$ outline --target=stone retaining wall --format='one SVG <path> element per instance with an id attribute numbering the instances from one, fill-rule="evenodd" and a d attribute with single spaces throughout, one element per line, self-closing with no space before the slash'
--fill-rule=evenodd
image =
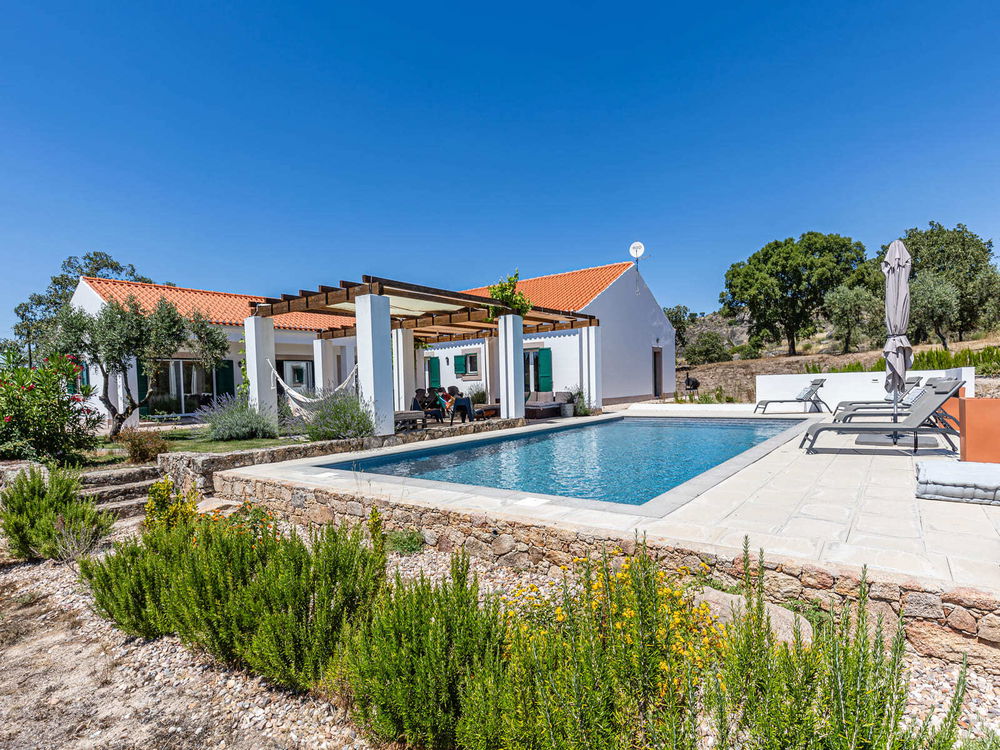
<path id="1" fill-rule="evenodd" d="M 212 477 L 217 472 L 246 466 L 273 463 L 340 453 L 396 446 L 428 440 L 525 426 L 525 419 L 498 419 L 463 423 L 426 430 L 416 430 L 389 436 L 299 443 L 263 448 L 221 453 L 177 452 L 158 455 L 158 466 L 162 474 L 169 477 L 175 485 L 186 491 L 193 488 L 203 493 L 212 489 Z"/>
<path id="2" fill-rule="evenodd" d="M 497 514 L 463 512 L 411 501 L 404 503 L 392 499 L 350 494 L 288 482 L 243 476 L 238 470 L 214 475 L 215 495 L 237 501 L 249 500 L 266 506 L 275 516 L 300 524 L 358 522 L 376 505 L 388 530 L 420 529 L 427 545 L 445 552 L 461 549 L 487 561 L 556 576 L 573 558 L 591 555 L 606 545 L 621 547 L 627 553 L 634 551 L 636 540 L 625 532 L 595 529 L 564 522 L 529 522 Z M 968 588 L 948 586 L 890 574 L 870 573 L 870 609 L 891 625 L 902 610 L 907 640 L 920 654 L 956 662 L 968 653 L 969 663 L 1000 675 L 1000 596 Z M 826 610 L 857 597 L 860 581 L 860 570 L 816 564 L 775 557 L 765 559 L 765 588 L 771 602 L 816 601 Z M 648 547 L 668 568 L 706 569 L 706 574 L 724 585 L 736 585 L 742 573 L 742 554 L 720 555 L 701 552 L 652 537 L 648 539 Z"/>

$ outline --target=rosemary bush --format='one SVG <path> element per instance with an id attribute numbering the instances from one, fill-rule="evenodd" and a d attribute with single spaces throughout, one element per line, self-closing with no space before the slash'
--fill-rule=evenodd
<path id="1" fill-rule="evenodd" d="M 212 440 L 225 441 L 247 440 L 258 438 L 277 438 L 280 431 L 277 418 L 262 413 L 249 404 L 246 398 L 225 395 L 217 399 L 215 404 L 198 410 L 195 414 L 210 426 L 210 436 Z"/>
<path id="2" fill-rule="evenodd" d="M 12 556 L 24 559 L 52 558 L 60 559 L 65 555 L 61 544 L 65 538 L 88 539 L 95 543 L 110 532 L 114 519 L 110 513 L 98 511 L 92 499 L 81 497 L 78 475 L 70 471 L 53 467 L 47 476 L 38 466 L 19 473 L 6 489 L 0 492 L 0 530 L 7 539 Z"/>
<path id="3" fill-rule="evenodd" d="M 312 440 L 330 440 L 366 437 L 374 435 L 375 430 L 371 409 L 358 397 L 352 393 L 342 392 L 324 397 L 312 407 L 309 418 L 301 421 L 301 429 Z"/>
<path id="4" fill-rule="evenodd" d="M 455 745 L 455 728 L 461 712 L 460 695 L 463 684 L 482 666 L 496 662 L 502 644 L 503 622 L 497 602 L 491 599 L 480 604 L 477 577 L 470 577 L 468 556 L 453 556 L 450 579 L 436 585 L 424 577 L 407 582 L 397 577 L 394 585 L 377 603 L 370 620 L 357 626 L 345 649 L 341 671 L 355 703 L 354 717 L 375 737 L 385 742 L 403 742 L 417 747 L 448 748 Z"/>

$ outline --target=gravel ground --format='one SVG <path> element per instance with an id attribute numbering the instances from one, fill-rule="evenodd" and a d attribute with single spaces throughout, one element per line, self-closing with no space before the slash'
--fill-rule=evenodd
<path id="1" fill-rule="evenodd" d="M 342 709 L 321 698 L 287 692 L 243 671 L 227 668 L 205 655 L 186 649 L 173 637 L 150 642 L 125 636 L 91 612 L 91 598 L 70 567 L 48 562 L 40 564 L 0 564 L 0 747 L 16 750 L 31 748 L 368 748 Z M 912 655 L 909 662 L 913 690 L 909 713 L 915 717 L 942 710 L 953 690 L 959 668 Z M 971 672 L 963 724 L 974 734 L 1000 726 L 1000 681 L 988 675 Z M 412 556 L 392 555 L 389 565 L 408 577 L 422 570 L 434 579 L 448 573 L 449 556 L 427 550 Z M 510 590 L 532 583 L 551 587 L 551 581 L 535 581 L 510 569 L 494 568 L 472 561 L 485 590 Z"/>

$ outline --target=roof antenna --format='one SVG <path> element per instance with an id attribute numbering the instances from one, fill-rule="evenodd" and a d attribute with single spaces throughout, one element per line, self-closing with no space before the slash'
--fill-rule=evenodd
<path id="1" fill-rule="evenodd" d="M 640 292 L 638 271 L 639 267 L 639 260 L 645 252 L 645 248 L 643 243 L 639 241 L 634 241 L 629 247 L 629 253 L 635 262 L 637 272 L 636 281 L 636 288 L 635 292 L 638 297 Z"/>

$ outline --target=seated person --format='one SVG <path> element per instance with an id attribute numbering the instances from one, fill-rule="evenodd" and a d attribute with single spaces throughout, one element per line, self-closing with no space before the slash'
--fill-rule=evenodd
<path id="1" fill-rule="evenodd" d="M 429 396 L 425 389 L 421 388 L 415 390 L 415 395 L 411 403 L 411 411 L 423 411 L 425 416 L 433 418 L 439 422 L 443 422 L 444 412 L 439 406 L 435 398 Z"/>

